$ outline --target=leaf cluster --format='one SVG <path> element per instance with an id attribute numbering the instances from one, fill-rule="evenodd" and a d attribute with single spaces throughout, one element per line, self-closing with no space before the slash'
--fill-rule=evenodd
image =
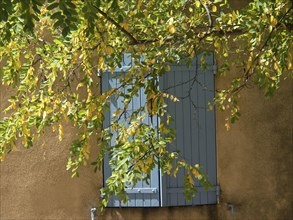
<path id="1" fill-rule="evenodd" d="M 186 194 L 189 199 L 196 191 L 196 180 L 208 186 L 207 179 L 198 166 L 190 165 L 178 152 L 166 149 L 174 138 L 174 132 L 169 125 L 171 118 L 166 109 L 167 100 L 176 101 L 181 100 L 158 88 L 158 77 L 168 73 L 171 64 L 180 63 L 189 66 L 197 55 L 201 57 L 200 64 L 203 68 L 208 67 L 203 55 L 215 52 L 218 62 L 217 77 L 223 77 L 233 71 L 232 79 L 225 88 L 217 88 L 215 101 L 209 105 L 228 112 L 226 127 L 240 118 L 240 109 L 238 102 L 242 90 L 255 85 L 262 89 L 266 95 L 271 96 L 279 86 L 282 79 L 292 76 L 292 1 L 286 0 L 254 0 L 242 10 L 233 10 L 227 1 L 143 0 L 133 1 L 107 0 L 65 1 L 49 0 L 36 0 L 24 1 L 0 1 L 0 79 L 2 88 L 11 87 L 15 92 L 8 101 L 9 105 L 4 111 L 0 123 L 0 160 L 16 147 L 16 139 L 26 148 L 31 147 L 44 133 L 46 127 L 51 127 L 53 132 L 57 132 L 60 140 L 63 136 L 65 123 L 70 123 L 80 130 L 72 144 L 67 168 L 72 170 L 73 176 L 78 175 L 78 168 L 88 162 L 92 147 L 89 140 L 94 136 L 97 140 L 95 147 L 100 148 L 96 161 L 91 161 L 96 169 L 100 169 L 105 155 L 109 155 L 113 174 L 107 181 L 108 187 L 102 190 L 105 195 L 104 206 L 110 195 L 118 195 L 121 200 L 126 200 L 125 188 L 141 180 L 148 181 L 150 177 L 150 171 L 159 163 L 164 173 L 175 176 L 179 169 L 185 169 Z M 109 72 L 114 73 L 128 66 L 123 75 L 117 77 L 120 86 L 101 93 L 100 77 L 105 77 Z M 120 100 L 122 105 L 113 116 L 113 120 L 107 127 L 103 126 L 106 112 L 112 100 Z M 144 91 L 147 102 L 135 111 L 128 113 L 128 107 L 139 95 L 140 91 Z M 162 123 L 158 125 L 144 122 L 159 117 Z M 125 52 L 130 59 L 126 59 Z M 116 144 L 110 146 L 111 141 Z"/>

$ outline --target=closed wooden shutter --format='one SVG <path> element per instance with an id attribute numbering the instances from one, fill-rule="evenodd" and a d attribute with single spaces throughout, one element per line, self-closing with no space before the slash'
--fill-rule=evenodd
<path id="1" fill-rule="evenodd" d="M 208 107 L 208 102 L 212 101 L 214 97 L 214 60 L 212 55 L 204 57 L 208 65 L 206 69 L 201 68 L 199 58 L 195 59 L 189 68 L 183 65 L 171 65 L 171 71 L 166 73 L 160 80 L 160 87 L 167 92 L 172 94 L 181 100 L 177 102 L 168 101 L 168 110 L 174 119 L 172 127 L 176 129 L 176 138 L 173 143 L 176 147 L 172 145 L 168 147 L 170 151 L 179 151 L 182 156 L 192 165 L 199 164 L 207 175 L 213 186 L 209 191 L 205 191 L 199 183 L 197 185 L 198 194 L 190 201 L 186 201 L 184 194 L 184 170 L 179 171 L 176 178 L 167 175 L 162 178 L 162 206 L 179 206 L 203 204 L 216 204 L 216 154 L 215 131 L 215 112 Z"/>
<path id="2" fill-rule="evenodd" d="M 165 175 L 161 177 L 159 168 L 157 166 L 152 172 L 149 184 L 142 182 L 137 183 L 136 185 L 125 190 L 130 199 L 127 204 L 120 204 L 117 197 L 111 198 L 108 204 L 109 207 L 147 207 L 170 206 L 200 205 L 205 204 L 215 204 L 217 195 L 216 178 L 216 154 L 215 131 L 215 114 L 214 110 L 209 110 L 208 104 L 214 97 L 214 60 L 213 55 L 204 57 L 208 65 L 206 69 L 200 67 L 199 57 L 197 57 L 188 69 L 185 65 L 176 64 L 171 66 L 171 71 L 166 73 L 160 80 L 160 89 L 172 94 L 180 99 L 180 102 L 175 102 L 168 101 L 168 110 L 175 120 L 172 125 L 177 131 L 174 143 L 176 147 L 168 146 L 170 151 L 180 151 L 180 154 L 192 164 L 200 164 L 213 186 L 209 191 L 205 191 L 202 186 L 198 183 L 197 188 L 199 193 L 190 201 L 186 201 L 184 194 L 184 170 L 179 171 L 176 178 Z M 102 92 L 119 87 L 119 83 L 118 76 L 125 73 L 131 65 L 131 56 L 125 53 L 121 68 L 117 68 L 114 73 L 103 73 L 102 78 Z M 111 116 L 118 108 L 122 108 L 122 100 L 112 97 L 110 104 L 110 111 L 105 113 L 104 127 L 110 126 L 111 121 Z M 128 108 L 128 114 L 144 105 L 146 101 L 146 97 L 142 88 L 138 97 L 134 97 Z M 106 180 L 111 174 L 108 155 L 106 155 L 104 162 L 104 186 Z M 146 118 L 144 123 L 150 123 L 150 118 Z M 112 145 L 116 134 L 114 132 L 111 144 Z M 159 123 L 155 117 L 152 123 Z"/>
<path id="3" fill-rule="evenodd" d="M 117 197 L 111 198 L 108 204 L 109 207 L 156 207 L 160 206 L 159 171 L 158 167 L 154 167 L 156 168 L 151 172 L 151 177 L 148 185 L 146 182 L 138 182 L 135 186 L 131 186 L 125 190 L 128 195 L 129 199 L 128 204 L 120 203 Z M 109 72 L 103 73 L 102 78 L 102 92 L 108 91 L 112 88 L 117 88 L 120 86 L 119 77 L 124 74 L 130 68 L 131 64 L 131 58 L 129 54 L 124 54 L 121 68 L 117 68 L 113 74 Z M 146 100 L 146 96 L 143 89 L 140 89 L 138 98 L 135 95 L 129 104 L 126 112 L 122 118 L 121 116 L 120 122 L 122 123 L 126 119 L 123 117 L 129 117 L 132 113 L 134 111 L 145 105 Z M 110 111 L 105 113 L 105 120 L 103 126 L 106 127 L 110 125 L 111 121 L 111 116 L 118 108 L 123 109 L 124 105 L 121 98 L 112 97 L 109 107 Z M 107 154 L 104 160 L 104 185 L 106 185 L 105 181 L 111 174 L 111 170 L 109 164 L 110 159 Z M 146 117 L 142 123 L 151 124 L 151 119 Z M 114 132 L 111 141 L 111 145 L 114 145 L 114 141 L 117 135 Z M 157 117 L 153 117 L 152 122 L 153 124 L 157 124 Z M 128 87 L 125 87 L 123 92 L 127 92 Z"/>

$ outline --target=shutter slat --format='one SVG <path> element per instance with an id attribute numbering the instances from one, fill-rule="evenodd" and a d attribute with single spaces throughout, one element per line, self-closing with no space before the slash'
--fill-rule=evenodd
<path id="1" fill-rule="evenodd" d="M 176 138 L 176 145 L 175 145 L 180 152 L 180 154 L 184 155 L 184 138 L 183 109 L 182 100 L 179 101 L 174 103 L 176 110 L 175 114 L 176 126 L 175 128 L 177 133 Z M 179 98 L 183 97 L 183 86 L 177 86 L 175 85 L 183 83 L 182 78 L 183 78 L 183 74 L 186 74 L 183 70 L 174 72 L 175 78 L 174 82 L 172 83 L 176 86 L 175 88 L 175 96 L 179 97 Z M 177 178 L 175 178 L 176 182 L 176 187 L 184 187 L 184 183 L 182 181 L 184 178 L 184 169 L 180 169 L 177 174 Z M 175 81 L 177 83 L 175 84 L 174 84 Z"/>

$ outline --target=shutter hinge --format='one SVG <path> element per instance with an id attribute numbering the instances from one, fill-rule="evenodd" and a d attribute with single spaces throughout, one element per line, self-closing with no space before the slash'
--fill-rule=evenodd
<path id="1" fill-rule="evenodd" d="M 150 194 L 157 193 L 158 189 L 157 191 L 157 188 L 126 188 L 125 191 L 128 194 L 140 193 L 143 194 Z"/>
<path id="2" fill-rule="evenodd" d="M 215 63 L 212 68 L 213 70 L 213 74 L 216 75 L 217 71 L 217 65 Z"/>
<path id="3" fill-rule="evenodd" d="M 217 204 L 220 204 L 220 192 L 221 190 L 219 185 L 217 185 L 216 188 L 216 194 Z"/>
<path id="4" fill-rule="evenodd" d="M 100 77 L 101 77 L 102 73 L 101 75 L 101 70 L 97 70 L 97 76 Z"/>
<path id="5" fill-rule="evenodd" d="M 218 184 L 216 187 L 216 195 L 219 196 L 220 194 L 220 186 Z"/>

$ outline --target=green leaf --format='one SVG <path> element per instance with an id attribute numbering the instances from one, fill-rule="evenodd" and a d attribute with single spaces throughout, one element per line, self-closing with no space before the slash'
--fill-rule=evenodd
<path id="1" fill-rule="evenodd" d="M 49 11 L 54 9 L 58 7 L 59 7 L 59 3 L 57 2 L 55 2 L 47 6 L 47 10 L 49 10 Z"/>
<path id="2" fill-rule="evenodd" d="M 63 20 L 64 18 L 61 12 L 59 11 L 51 15 L 51 18 L 54 19 Z"/>

